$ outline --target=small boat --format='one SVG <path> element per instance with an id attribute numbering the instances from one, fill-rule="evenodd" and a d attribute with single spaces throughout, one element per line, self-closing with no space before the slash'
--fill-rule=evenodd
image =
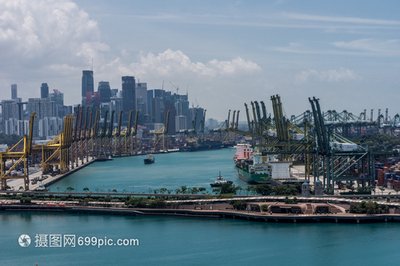
<path id="1" fill-rule="evenodd" d="M 155 161 L 155 159 L 153 155 L 152 154 L 148 154 L 144 160 L 144 164 L 153 164 Z"/>
<path id="2" fill-rule="evenodd" d="M 100 154 L 96 159 L 96 161 L 102 162 L 103 161 L 110 161 L 114 159 L 109 155 L 108 156 L 105 154 Z"/>
<path id="3" fill-rule="evenodd" d="M 231 184 L 234 182 L 227 180 L 226 180 L 221 176 L 221 172 L 219 172 L 219 174 L 214 182 L 209 185 L 212 187 L 220 187 L 225 184 Z"/>
<path id="4" fill-rule="evenodd" d="M 48 189 L 43 185 L 41 185 L 37 187 L 36 190 L 37 191 L 48 191 Z"/>

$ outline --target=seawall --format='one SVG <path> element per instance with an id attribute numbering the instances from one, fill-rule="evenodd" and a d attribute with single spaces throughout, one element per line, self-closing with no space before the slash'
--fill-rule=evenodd
<path id="1" fill-rule="evenodd" d="M 379 214 L 375 215 L 353 214 L 343 214 L 339 215 L 335 214 L 302 215 L 284 214 L 266 214 L 254 212 L 213 210 L 199 210 L 177 209 L 160 209 L 138 208 L 122 208 L 102 207 L 80 206 L 63 206 L 59 205 L 53 206 L 29 204 L 4 204 L 0 206 L 0 211 L 15 212 L 58 212 L 84 214 L 118 215 L 157 216 L 192 217 L 220 219 L 235 219 L 259 222 L 270 222 L 274 223 L 278 222 L 291 223 L 322 223 L 326 222 L 333 223 L 357 223 L 400 222 L 400 214 Z"/>

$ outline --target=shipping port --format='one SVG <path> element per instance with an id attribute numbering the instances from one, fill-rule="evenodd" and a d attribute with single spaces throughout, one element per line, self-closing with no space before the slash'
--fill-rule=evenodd
<path id="1" fill-rule="evenodd" d="M 68 115 L 64 118 L 64 126 L 60 134 L 48 141 L 35 141 L 31 133 L 35 123 L 35 113 L 31 113 L 28 134 L 13 146 L 0 153 L 1 163 L 1 190 L 27 190 L 40 189 L 94 161 L 102 161 L 120 157 L 173 152 L 191 152 L 225 148 L 235 146 L 237 150 L 232 163 L 237 169 L 238 177 L 250 184 L 296 184 L 302 186 L 302 194 L 333 195 L 360 192 L 360 193 L 395 192 L 400 188 L 400 175 L 398 151 L 400 129 L 399 114 L 390 116 L 387 108 L 384 116 L 378 109 L 378 115 L 374 118 L 372 109 L 368 118 L 366 109 L 357 116 L 346 111 L 340 112 L 329 110 L 323 112 L 318 98 L 309 98 L 310 109 L 299 115 L 288 118 L 284 115 L 282 100 L 279 95 L 271 96 L 272 112 L 268 113 L 265 101 L 254 101 L 250 103 L 251 109 L 244 103 L 247 123 L 239 125 L 239 110 L 229 111 L 227 119 L 216 128 L 206 130 L 204 126 L 205 110 L 200 118 L 196 116 L 193 121 L 193 125 L 199 124 L 198 131 L 188 131 L 169 133 L 169 110 L 166 111 L 163 124 L 157 130 L 150 130 L 138 123 L 139 112 L 130 111 L 125 125 L 122 110 L 117 116 L 115 112 L 102 111 L 89 108 L 77 107 L 74 114 Z M 384 136 L 390 139 L 392 144 L 388 149 L 382 151 L 372 137 Z"/>

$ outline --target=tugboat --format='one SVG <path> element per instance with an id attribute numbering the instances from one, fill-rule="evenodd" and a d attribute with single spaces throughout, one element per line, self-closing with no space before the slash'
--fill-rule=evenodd
<path id="1" fill-rule="evenodd" d="M 226 180 L 221 176 L 221 172 L 219 172 L 219 174 L 214 182 L 209 185 L 212 187 L 220 187 L 225 184 L 231 184 L 234 182 Z"/>
<path id="2" fill-rule="evenodd" d="M 152 154 L 148 154 L 144 160 L 144 164 L 153 164 L 155 161 L 155 159 L 153 155 Z"/>

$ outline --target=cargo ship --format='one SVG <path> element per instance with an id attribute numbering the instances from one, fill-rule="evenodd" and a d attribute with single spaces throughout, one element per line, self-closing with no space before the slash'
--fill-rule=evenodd
<path id="1" fill-rule="evenodd" d="M 250 184 L 258 184 L 267 183 L 271 181 L 271 166 L 266 162 L 266 158 L 259 153 L 253 151 L 252 147 L 248 144 L 236 144 L 236 152 L 234 157 L 235 165 L 237 169 L 239 178 L 246 182 Z"/>
<path id="2" fill-rule="evenodd" d="M 262 184 L 269 183 L 273 180 L 279 180 L 290 179 L 290 172 L 289 168 L 291 163 L 286 161 L 280 161 L 270 155 L 264 155 L 260 152 L 254 151 L 250 144 L 236 144 L 236 152 L 234 158 L 235 165 L 238 172 L 239 178 L 246 182 L 250 184 Z"/>
<path id="3" fill-rule="evenodd" d="M 187 151 L 190 152 L 199 151 L 212 150 L 225 148 L 224 144 L 220 141 L 208 140 L 197 140 L 195 141 L 189 142 L 184 146 L 180 149 L 183 151 Z"/>

